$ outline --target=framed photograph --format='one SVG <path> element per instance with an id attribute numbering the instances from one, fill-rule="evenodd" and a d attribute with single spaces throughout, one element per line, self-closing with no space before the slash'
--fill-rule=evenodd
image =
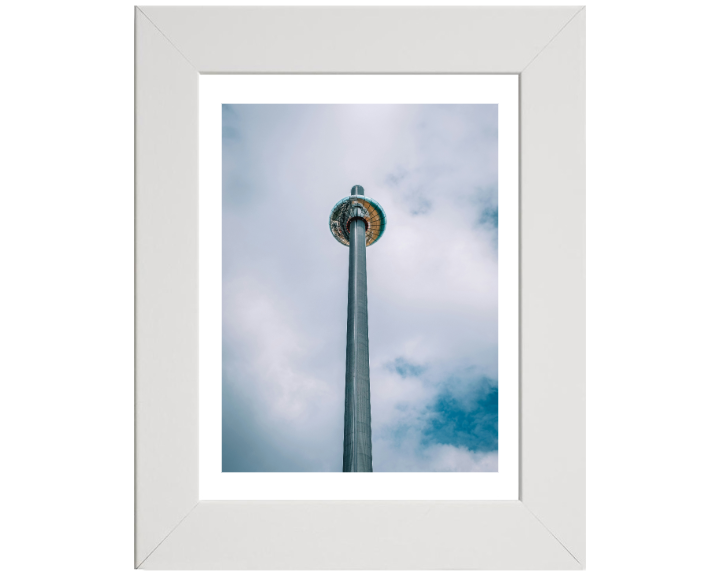
<path id="1" fill-rule="evenodd" d="M 217 8 L 136 8 L 136 566 L 145 569 L 579 569 L 584 567 L 584 8 Z M 371 31 L 372 42 L 347 41 Z"/>

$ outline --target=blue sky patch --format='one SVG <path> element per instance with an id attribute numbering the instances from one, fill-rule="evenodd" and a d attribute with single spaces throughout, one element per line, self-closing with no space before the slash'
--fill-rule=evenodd
<path id="1" fill-rule="evenodd" d="M 498 207 L 486 207 L 481 213 L 479 221 L 481 225 L 488 225 L 496 229 L 498 228 Z"/>
<path id="2" fill-rule="evenodd" d="M 418 377 L 426 370 L 425 366 L 410 363 L 402 357 L 398 357 L 392 362 L 387 364 L 386 368 L 399 374 L 403 378 L 414 377 Z"/>
<path id="3" fill-rule="evenodd" d="M 483 377 L 469 399 L 461 401 L 446 390 L 438 396 L 432 408 L 433 416 L 429 418 L 427 425 L 423 432 L 423 443 L 427 445 L 432 444 L 447 444 L 460 447 L 465 447 L 473 451 L 487 451 L 498 450 L 498 385 L 487 385 L 491 382 Z"/>

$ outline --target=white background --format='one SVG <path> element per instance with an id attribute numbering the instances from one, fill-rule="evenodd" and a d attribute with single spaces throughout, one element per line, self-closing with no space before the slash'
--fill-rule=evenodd
<path id="1" fill-rule="evenodd" d="M 131 1 L 15 2 L 3 6 L 1 44 L 3 80 L 0 132 L 2 147 L 0 222 L 3 279 L 0 283 L 0 437 L 2 441 L 2 572 L 9 574 L 130 575 L 133 563 L 133 394 L 132 285 L 133 253 L 133 5 Z M 720 278 L 719 94 L 716 75 L 719 46 L 717 1 L 656 2 L 588 0 L 588 574 L 711 574 L 717 571 L 718 453 Z"/>

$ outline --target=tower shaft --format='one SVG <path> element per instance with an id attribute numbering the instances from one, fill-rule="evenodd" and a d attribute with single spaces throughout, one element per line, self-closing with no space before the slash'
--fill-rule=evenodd
<path id="1" fill-rule="evenodd" d="M 367 297 L 366 250 L 366 230 L 365 223 L 360 217 L 349 222 L 349 278 L 346 361 L 343 472 L 372 472 L 371 418 L 370 403 L 369 353 Z"/>

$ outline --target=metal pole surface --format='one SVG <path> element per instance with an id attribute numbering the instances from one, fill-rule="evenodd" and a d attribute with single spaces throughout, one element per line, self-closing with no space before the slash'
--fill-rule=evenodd
<path id="1" fill-rule="evenodd" d="M 349 222 L 350 247 L 349 252 L 349 273 L 345 400 L 345 418 L 343 464 L 343 472 L 372 472 L 371 417 L 370 402 L 369 353 L 367 299 L 366 251 L 366 232 L 365 223 L 360 217 Z"/>

